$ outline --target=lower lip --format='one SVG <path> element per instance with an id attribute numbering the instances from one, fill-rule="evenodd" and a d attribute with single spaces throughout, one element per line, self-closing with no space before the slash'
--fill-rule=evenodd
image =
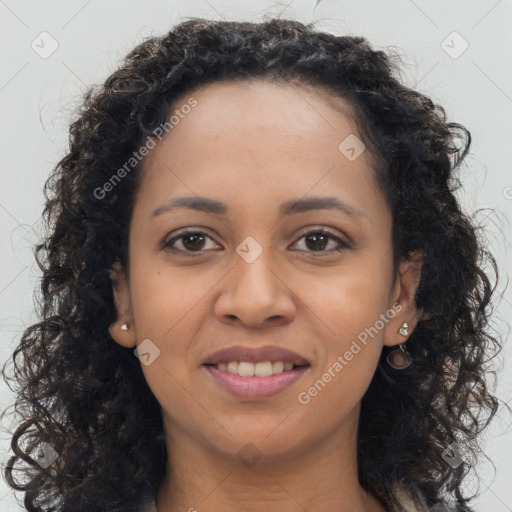
<path id="1" fill-rule="evenodd" d="M 267 398 L 278 394 L 299 380 L 309 368 L 309 366 L 302 366 L 292 370 L 282 372 L 278 374 L 265 377 L 243 377 L 220 370 L 213 366 L 203 366 L 219 385 L 234 395 L 240 398 L 253 399 Z"/>

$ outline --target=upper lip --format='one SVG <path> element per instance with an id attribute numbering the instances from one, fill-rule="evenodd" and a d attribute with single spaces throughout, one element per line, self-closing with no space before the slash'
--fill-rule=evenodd
<path id="1" fill-rule="evenodd" d="M 305 365 L 310 363 L 308 361 L 293 351 L 276 346 L 267 346 L 255 348 L 240 346 L 235 346 L 219 350 L 209 355 L 203 362 L 203 364 L 216 364 L 220 362 L 243 361 L 255 363 L 269 361 L 279 361 L 288 362 L 297 365 Z"/>

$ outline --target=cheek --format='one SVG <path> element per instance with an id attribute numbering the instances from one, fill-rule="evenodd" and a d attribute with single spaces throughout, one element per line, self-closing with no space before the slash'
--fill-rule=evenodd
<path id="1" fill-rule="evenodd" d="M 316 298 L 316 314 L 323 319 L 320 324 L 321 332 L 315 333 L 315 342 L 321 344 L 323 349 L 318 352 L 318 363 L 301 387 L 297 396 L 298 407 L 303 409 L 304 428 L 319 429 L 327 435 L 329 430 L 346 418 L 358 405 L 369 386 L 376 369 L 382 349 L 382 339 L 387 323 L 381 319 L 383 314 L 387 321 L 392 317 L 386 317 L 385 301 L 375 293 L 375 287 L 369 283 L 364 283 L 360 280 L 342 279 L 336 284 L 344 286 L 333 288 L 332 293 L 326 293 L 310 299 L 312 304 Z M 323 418 L 320 426 L 317 418 Z"/>
<path id="2" fill-rule="evenodd" d="M 309 332 L 314 338 L 313 343 L 322 345 L 322 349 L 318 353 L 318 362 L 317 367 L 302 390 L 304 394 L 303 402 L 314 403 L 319 407 L 329 407 L 333 404 L 339 404 L 340 409 L 351 408 L 360 400 L 367 388 L 375 371 L 382 349 L 382 339 L 389 322 L 394 317 L 395 311 L 388 309 L 388 297 L 390 282 L 390 263 L 377 258 L 373 261 L 363 255 L 319 280 L 318 276 L 308 285 L 303 283 L 301 298 L 307 306 L 305 313 L 316 326 L 315 330 Z"/>
<path id="3" fill-rule="evenodd" d="M 215 284 L 216 280 L 188 272 L 158 268 L 154 261 L 152 266 L 147 259 L 147 264 L 140 265 L 132 274 L 132 302 L 137 342 L 148 339 L 158 348 L 157 355 L 149 365 L 141 365 L 147 383 L 164 411 L 173 411 L 174 418 L 188 418 L 191 426 L 205 421 L 200 410 L 191 406 L 191 397 L 190 392 L 193 388 L 191 377 L 198 363 L 194 356 L 191 340 L 196 339 L 202 323 L 199 319 L 204 318 L 207 301 L 206 296 Z"/>
<path id="4" fill-rule="evenodd" d="M 141 365 L 147 381 L 161 405 L 182 393 L 179 383 L 188 386 L 189 376 L 197 362 L 192 356 L 190 342 L 196 338 L 201 325 L 197 320 L 204 312 L 205 299 L 214 282 L 191 273 L 158 267 L 158 262 L 150 262 L 149 257 L 144 264 L 133 266 L 131 285 L 132 289 L 132 304 L 137 344 L 148 339 L 152 342 L 148 345 L 157 355 L 149 365 Z"/>
<path id="5" fill-rule="evenodd" d="M 197 308 L 206 298 L 216 281 L 215 277 L 202 272 L 197 267 L 192 271 L 188 269 L 179 269 L 167 267 L 155 259 L 151 262 L 148 257 L 145 263 L 140 265 L 134 270 L 131 283 L 132 287 L 132 305 L 138 337 L 146 337 L 153 338 L 161 343 L 165 343 L 167 339 L 183 338 L 184 330 L 193 330 L 194 326 L 192 319 L 197 313 Z"/>
<path id="6" fill-rule="evenodd" d="M 323 327 L 331 343 L 341 349 L 361 332 L 375 324 L 381 314 L 385 313 L 388 303 L 388 298 L 390 287 L 390 262 L 385 261 L 381 258 L 373 258 L 368 254 L 355 254 L 342 265 L 333 268 L 328 272 L 318 273 L 309 277 L 300 276 L 292 287 L 305 305 L 315 314 Z"/>

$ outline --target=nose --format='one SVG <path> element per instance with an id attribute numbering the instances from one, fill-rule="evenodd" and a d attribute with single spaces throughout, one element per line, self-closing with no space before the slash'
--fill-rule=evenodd
<path id="1" fill-rule="evenodd" d="M 214 313 L 221 321 L 231 323 L 238 323 L 251 327 L 263 327 L 267 324 L 277 325 L 289 322 L 293 319 L 296 313 L 296 302 L 292 291 L 280 276 L 276 265 L 267 258 L 264 251 L 255 261 L 249 263 L 237 255 L 234 256 L 234 266 L 221 282 L 222 289 L 214 305 Z"/>

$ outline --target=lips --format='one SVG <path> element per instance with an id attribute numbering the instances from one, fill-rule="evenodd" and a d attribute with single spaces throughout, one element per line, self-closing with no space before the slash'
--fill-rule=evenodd
<path id="1" fill-rule="evenodd" d="M 231 361 L 258 363 L 268 361 L 282 361 L 285 363 L 290 363 L 296 366 L 310 365 L 309 361 L 293 351 L 276 346 L 269 346 L 254 348 L 239 346 L 234 346 L 217 351 L 210 355 L 203 361 L 202 365 L 214 365 L 222 362 L 227 363 Z"/>
<path id="2" fill-rule="evenodd" d="M 258 400 L 267 399 L 280 394 L 286 390 L 290 390 L 295 385 L 310 371 L 309 365 L 296 367 L 295 369 L 264 377 L 246 377 L 238 375 L 234 375 L 226 371 L 219 370 L 214 365 L 203 365 L 202 367 L 208 375 L 214 385 L 237 399 L 250 400 Z"/>

